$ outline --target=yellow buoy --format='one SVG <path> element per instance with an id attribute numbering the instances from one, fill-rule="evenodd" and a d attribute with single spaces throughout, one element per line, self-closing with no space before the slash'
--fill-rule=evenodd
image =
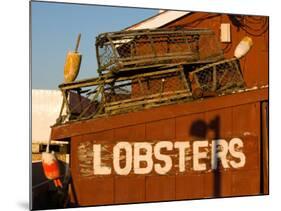
<path id="1" fill-rule="evenodd" d="M 234 56 L 239 59 L 246 55 L 253 45 L 253 42 L 251 37 L 249 37 L 247 36 L 243 38 L 237 46 L 234 52 Z"/>
<path id="2" fill-rule="evenodd" d="M 81 34 L 79 34 L 77 39 L 75 51 L 73 52 L 68 52 L 66 58 L 64 69 L 64 83 L 69 83 L 74 81 L 79 73 L 82 56 L 78 51 L 79 44 L 80 42 Z"/>

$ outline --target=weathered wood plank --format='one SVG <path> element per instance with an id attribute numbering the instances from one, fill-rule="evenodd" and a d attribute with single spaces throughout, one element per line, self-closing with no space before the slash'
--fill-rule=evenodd
<path id="1" fill-rule="evenodd" d="M 166 96 L 169 94 L 163 93 L 164 94 L 162 95 L 167 97 L 163 97 L 161 96 L 162 94 L 157 94 L 158 96 L 157 98 L 153 98 L 149 100 L 145 98 L 144 99 L 146 100 L 140 100 L 135 102 L 127 103 L 122 103 L 119 105 L 110 106 L 108 105 L 105 106 L 105 111 L 108 112 L 112 111 L 113 110 L 125 109 L 127 108 L 129 109 L 133 107 L 141 105 L 148 106 L 149 106 L 149 104 L 160 102 L 164 101 L 173 100 L 184 98 L 191 97 L 191 93 L 188 92 L 184 90 L 185 91 L 181 91 L 182 94 L 180 94 L 179 95 L 180 91 L 174 95 Z"/>
<path id="2" fill-rule="evenodd" d="M 262 180 L 263 184 L 262 190 L 264 194 L 269 194 L 269 172 L 268 173 L 269 169 L 268 168 L 269 162 L 268 157 L 269 159 L 268 152 L 269 145 L 268 140 L 268 134 L 269 136 L 268 130 L 269 132 L 268 125 L 269 121 L 268 116 L 268 102 L 262 102 L 262 107 L 261 105 L 262 113 L 262 158 L 263 182 Z"/>
<path id="3" fill-rule="evenodd" d="M 94 133 L 100 131 L 122 127 L 136 124 L 140 124 L 146 122 L 153 121 L 187 115 L 215 110 L 234 106 L 248 104 L 253 102 L 257 102 L 268 99 L 268 87 L 263 89 L 253 90 L 239 93 L 200 100 L 185 103 L 169 105 L 147 110 L 113 116 L 109 118 L 99 118 L 82 121 L 67 123 L 63 125 L 59 125 L 52 127 L 51 136 L 52 140 L 57 140 L 81 134 L 90 133 Z"/>
<path id="4" fill-rule="evenodd" d="M 93 78 L 84 80 L 76 81 L 71 83 L 67 83 L 59 85 L 59 88 L 62 90 L 69 90 L 77 88 L 87 87 L 92 86 L 96 86 L 101 84 L 104 83 L 108 84 L 114 81 L 118 82 L 119 81 L 133 80 L 142 77 L 147 77 L 173 73 L 181 69 L 177 66 L 171 66 L 173 67 L 166 66 L 167 69 L 161 70 L 155 72 L 151 72 L 138 74 L 137 75 L 135 74 L 131 76 L 124 77 L 113 78 L 108 75 L 98 78 Z"/>
<path id="5" fill-rule="evenodd" d="M 193 140 L 176 142 L 172 141 L 156 141 L 121 142 L 114 142 L 86 139 L 81 140 L 72 147 L 73 151 L 72 156 L 76 163 L 77 176 L 82 178 L 87 177 L 91 178 L 109 176 L 126 176 L 135 175 L 144 176 L 197 174 L 204 172 L 220 171 L 222 172 L 240 169 L 244 170 L 259 169 L 257 152 L 259 149 L 256 136 L 241 136 L 242 146 L 231 145 L 233 138 L 223 140 L 224 142 L 215 140 L 204 141 Z M 170 148 L 158 148 L 160 143 L 169 144 Z M 185 147 L 181 153 L 176 144 L 184 144 Z M 173 139 L 173 137 L 161 137 L 165 140 Z M 204 144 L 200 148 L 196 148 L 197 144 L 204 143 Z M 223 157 L 217 158 L 219 152 Z M 205 156 L 200 159 L 196 158 L 199 156 Z M 152 137 L 159 137 L 155 133 Z M 240 154 L 238 158 L 234 152 Z M 151 135 L 148 134 L 147 138 L 150 139 Z M 217 163 L 214 168 L 213 162 Z M 122 147 L 118 144 L 122 143 Z M 219 160 L 217 162 L 213 159 Z M 240 136 L 234 136 L 238 138 Z M 135 159 L 141 159 L 138 161 Z"/>

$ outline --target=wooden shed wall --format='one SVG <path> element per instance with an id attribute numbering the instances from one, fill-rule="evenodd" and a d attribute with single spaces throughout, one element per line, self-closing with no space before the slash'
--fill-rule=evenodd
<path id="1" fill-rule="evenodd" d="M 241 28 L 237 28 L 230 20 L 228 15 L 224 14 L 208 13 L 200 12 L 196 12 L 185 16 L 175 21 L 163 26 L 163 28 L 179 27 L 190 28 L 209 28 L 213 30 L 220 41 L 220 27 L 221 23 L 231 23 L 231 43 L 222 43 L 221 41 L 221 46 L 224 51 L 225 58 L 232 58 L 234 55 L 234 51 L 237 45 L 241 40 L 245 36 L 250 36 L 253 40 L 253 46 L 249 53 L 245 57 L 240 60 L 242 70 L 247 87 L 262 86 L 268 84 L 269 64 L 269 28 L 268 24 L 264 26 L 255 22 L 251 22 L 250 19 L 245 19 L 244 23 L 257 30 L 256 34 L 262 34 L 258 36 L 254 36 L 248 33 Z M 262 16 L 243 16 L 246 17 L 252 17 L 256 19 L 259 19 L 262 24 L 263 21 L 268 23 L 268 17 Z M 262 33 L 263 27 L 268 29 Z"/>
<path id="2" fill-rule="evenodd" d="M 74 186 L 72 193 L 75 193 L 72 198 L 75 202 L 75 194 L 78 204 L 82 206 L 108 204 L 171 200 L 225 196 L 256 195 L 263 192 L 265 169 L 263 165 L 265 158 L 261 152 L 267 147 L 262 148 L 263 144 L 261 137 L 269 137 L 262 132 L 261 115 L 262 101 L 268 101 L 268 88 L 247 92 L 184 103 L 176 105 L 164 106 L 157 108 L 131 113 L 100 118 L 57 126 L 52 129 L 52 139 L 58 140 L 70 138 L 71 146 L 71 166 Z M 123 176 L 114 175 L 98 177 L 84 177 L 80 175 L 77 152 L 78 144 L 86 141 L 102 143 L 114 144 L 120 141 L 126 141 L 131 142 L 165 140 L 172 141 L 187 141 L 202 138 L 210 140 L 218 137 L 223 138 L 235 137 L 242 136 L 245 143 L 245 152 L 247 156 L 246 165 L 240 169 L 235 169 L 194 173 L 189 173 L 182 175 L 175 174 L 162 176 L 156 175 L 139 176 L 135 175 Z M 259 36 L 252 36 L 241 29 L 239 30 L 232 24 L 227 15 L 200 13 L 192 13 L 163 27 L 173 27 L 177 26 L 203 28 L 213 28 L 219 40 L 221 23 L 231 23 L 231 43 L 227 44 L 221 43 L 226 58 L 231 58 L 236 46 L 244 36 L 251 36 L 253 40 L 254 45 L 250 52 L 240 61 L 246 83 L 248 87 L 268 85 L 268 31 Z M 198 121 L 208 126 L 214 119 L 218 119 L 215 129 L 209 129 L 204 132 L 200 131 L 200 127 L 194 130 L 190 129 L 199 126 Z"/>
<path id="3" fill-rule="evenodd" d="M 78 134 L 71 137 L 71 164 L 73 180 L 74 184 L 73 188 L 77 198 L 78 204 L 82 206 L 108 204 L 171 200 L 202 198 L 225 196 L 252 195 L 256 195 L 261 193 L 261 159 L 260 155 L 261 139 L 261 116 L 260 112 L 262 99 L 266 100 L 267 96 L 266 89 L 265 92 L 258 92 L 254 93 L 256 100 L 253 99 L 253 95 L 238 94 L 236 103 L 228 99 L 235 96 L 230 96 L 220 97 L 220 100 L 229 102 L 224 106 L 219 104 L 219 101 L 211 99 L 204 103 L 200 102 L 188 103 L 184 105 L 172 106 L 167 106 L 146 111 L 131 113 L 131 119 L 126 126 L 122 126 L 122 116 L 119 122 L 114 124 L 110 118 L 102 120 L 108 124 L 99 124 L 99 128 L 94 128 L 96 124 L 89 124 L 82 123 L 85 127 L 78 132 L 79 128 L 73 128 L 73 133 Z M 181 141 L 208 139 L 233 137 L 242 136 L 245 145 L 244 150 L 247 157 L 246 165 L 240 169 L 230 169 L 217 171 L 199 172 L 192 172 L 182 175 L 166 175 L 162 176 L 156 175 L 141 176 L 137 175 L 121 176 L 115 175 L 91 177 L 84 177 L 80 174 L 77 148 L 79 144 L 86 141 L 106 144 L 114 144 L 120 141 L 125 141 L 132 142 L 158 140 Z M 209 129 L 205 132 L 201 130 L 198 122 L 202 122 L 208 125 L 215 119 L 219 120 L 215 126 L 215 130 Z M 152 121 L 151 110 L 158 116 L 158 120 Z M 185 108 L 187 112 L 180 115 L 173 115 Z M 206 107 L 209 101 L 210 107 Z M 198 108 L 190 109 L 192 106 Z M 89 132 L 91 131 L 98 130 L 97 132 Z M 226 105 L 230 103 L 234 106 Z M 85 132 L 80 131 L 87 129 Z"/>

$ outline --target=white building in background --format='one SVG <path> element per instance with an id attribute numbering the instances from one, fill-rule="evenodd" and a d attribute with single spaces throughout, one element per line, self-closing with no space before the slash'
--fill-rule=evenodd
<path id="1" fill-rule="evenodd" d="M 180 11 L 164 10 L 160 10 L 158 14 L 156 15 L 139 22 L 131 26 L 126 28 L 125 30 L 131 30 L 150 29 L 156 29 L 164 26 L 172 21 L 174 21 L 190 13 L 191 12 Z"/>
<path id="2" fill-rule="evenodd" d="M 58 118 L 62 103 L 63 99 L 61 92 L 58 90 L 48 90 L 32 89 L 32 143 L 41 144 L 47 144 L 49 140 L 50 136 L 51 130 L 50 126 L 54 125 L 56 123 L 56 119 Z"/>

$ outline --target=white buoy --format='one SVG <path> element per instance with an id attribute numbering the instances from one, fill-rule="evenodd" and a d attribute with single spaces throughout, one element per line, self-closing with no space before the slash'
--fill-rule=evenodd
<path id="1" fill-rule="evenodd" d="M 54 161 L 55 163 L 57 159 L 56 158 L 54 152 L 51 153 L 47 152 L 43 152 L 42 155 L 42 162 L 47 164 L 50 165 L 54 163 Z"/>
<path id="2" fill-rule="evenodd" d="M 238 59 L 239 59 L 246 55 L 253 45 L 253 42 L 251 37 L 246 36 L 246 37 L 243 38 L 237 46 L 234 52 L 234 56 Z"/>

